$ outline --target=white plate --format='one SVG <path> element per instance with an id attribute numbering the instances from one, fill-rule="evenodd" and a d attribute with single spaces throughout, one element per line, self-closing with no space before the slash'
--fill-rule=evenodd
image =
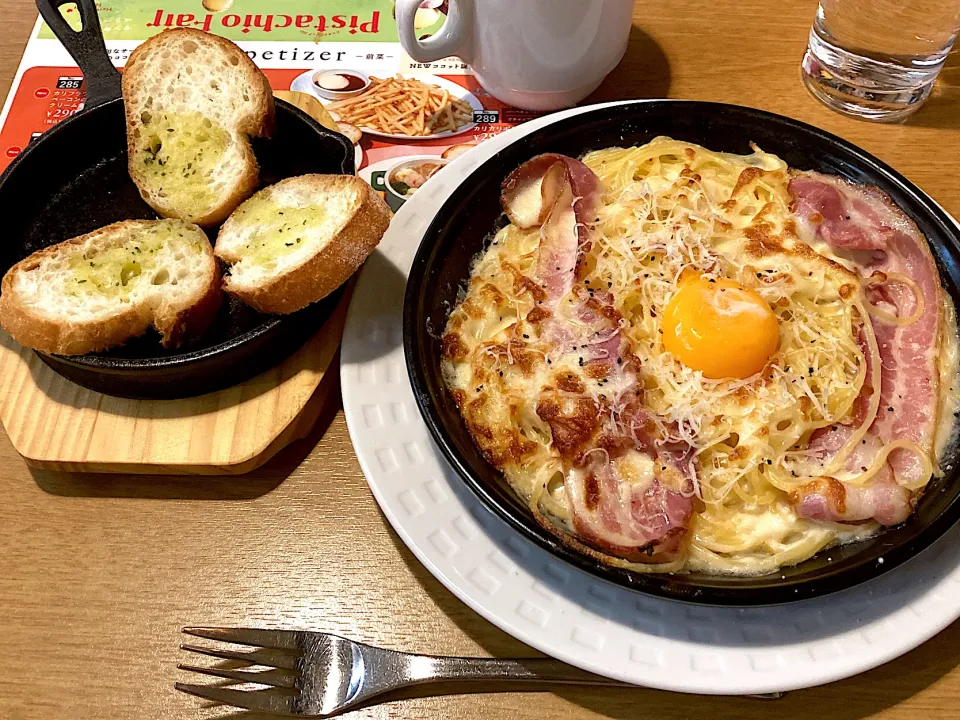
<path id="1" fill-rule="evenodd" d="M 410 79 L 416 79 L 427 84 L 433 85 L 449 92 L 453 97 L 465 101 L 476 111 L 484 111 L 483 106 L 474 94 L 458 84 L 441 77 L 423 77 L 401 76 Z M 454 131 L 447 131 L 427 136 L 413 136 L 402 134 L 392 134 L 379 132 L 365 127 L 361 127 L 364 133 L 374 136 L 386 138 L 409 140 L 414 139 L 429 140 L 456 136 L 473 129 L 477 124 L 471 122 Z M 290 90 L 309 93 L 328 106 L 334 102 L 326 98 L 321 97 L 312 81 L 312 77 L 317 70 L 311 70 L 300 75 L 292 82 Z"/>
<path id="2" fill-rule="evenodd" d="M 785 606 L 746 609 L 698 607 L 642 595 L 602 581 L 559 560 L 526 540 L 485 509 L 436 450 L 418 410 L 404 365 L 401 316 L 406 275 L 423 234 L 446 197 L 471 171 L 507 144 L 544 125 L 591 108 L 580 108 L 534 120 L 485 142 L 432 177 L 396 215 L 377 252 L 367 261 L 353 296 L 343 340 L 341 378 L 347 423 L 360 463 L 376 499 L 395 530 L 422 563 L 461 600 L 497 626 L 540 651 L 593 672 L 650 687 L 693 693 L 738 694 L 784 691 L 826 683 L 876 667 L 920 645 L 960 616 L 960 528 L 955 528 L 919 556 L 875 580 L 837 594 Z"/>

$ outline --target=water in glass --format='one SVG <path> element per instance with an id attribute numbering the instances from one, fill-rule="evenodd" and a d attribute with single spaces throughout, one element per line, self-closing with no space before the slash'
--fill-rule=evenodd
<path id="1" fill-rule="evenodd" d="M 835 110 L 864 119 L 879 121 L 899 121 L 916 110 L 927 98 L 960 29 L 960 0 L 821 0 L 802 65 L 804 83 L 816 97 Z"/>

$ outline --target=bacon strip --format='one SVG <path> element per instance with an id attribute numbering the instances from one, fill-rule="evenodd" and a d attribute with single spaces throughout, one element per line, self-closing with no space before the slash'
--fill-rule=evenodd
<path id="1" fill-rule="evenodd" d="M 872 206 L 868 193 L 870 189 L 854 186 L 834 177 L 812 173 L 804 173 L 791 180 L 789 188 L 795 199 L 795 213 L 801 220 L 810 223 L 811 234 L 820 236 L 835 250 L 846 249 L 864 251 L 871 250 L 884 251 L 886 247 L 885 229 L 877 210 Z M 876 202 L 880 198 L 873 198 L 872 203 Z"/>
<path id="2" fill-rule="evenodd" d="M 693 507 L 693 498 L 670 489 L 656 477 L 645 478 L 646 482 L 629 482 L 619 475 L 613 463 L 605 460 L 584 468 L 573 468 L 566 481 L 573 509 L 574 525 L 578 532 L 593 545 L 609 553 L 632 561 L 665 562 L 673 559 L 687 530 Z"/>
<path id="3" fill-rule="evenodd" d="M 572 290 L 581 247 L 587 241 L 588 223 L 594 221 L 602 189 L 598 178 L 587 166 L 575 159 L 556 154 L 543 154 L 530 159 L 508 176 L 501 187 L 501 205 L 513 224 L 521 228 L 541 227 L 541 234 L 537 270 L 539 278 L 547 293 L 550 304 L 554 304 Z"/>
<path id="4" fill-rule="evenodd" d="M 829 477 L 823 477 L 794 490 L 789 495 L 791 503 L 796 507 L 799 515 L 808 519 L 850 523 L 857 523 L 869 520 L 875 520 L 886 526 L 893 526 L 906 520 L 912 510 L 909 491 L 896 483 L 888 468 L 885 473 L 878 473 L 866 487 L 857 487 Z"/>
<path id="5" fill-rule="evenodd" d="M 694 449 L 686 444 L 664 442 L 657 434 L 657 426 L 641 403 L 634 359 L 628 352 L 628 343 L 620 334 L 618 317 L 607 293 L 596 293 L 591 297 L 581 290 L 574 293 L 579 303 L 573 313 L 580 324 L 580 343 L 574 350 L 585 358 L 586 376 L 598 379 L 599 402 L 591 396 L 563 397 L 545 391 L 538 406 L 538 414 L 550 425 L 555 447 L 559 450 L 566 469 L 566 484 L 576 530 L 594 546 L 622 558 L 651 563 L 671 561 L 679 551 L 693 510 Z M 629 469 L 636 465 L 647 468 L 641 475 Z"/>
<path id="6" fill-rule="evenodd" d="M 574 526 L 582 538 L 603 551 L 626 559 L 659 562 L 671 560 L 679 552 L 693 509 L 692 483 L 687 477 L 693 466 L 691 449 L 661 444 L 640 405 L 636 362 L 620 332 L 621 319 L 609 293 L 577 284 L 577 268 L 581 254 L 589 247 L 589 226 L 594 222 L 602 188 L 597 177 L 581 162 L 561 155 L 549 154 L 535 157 L 514 171 L 502 185 L 501 204 L 514 225 L 523 228 L 541 227 L 536 279 L 546 292 L 545 304 L 555 312 L 541 326 L 541 335 L 565 354 L 577 354 L 584 377 L 556 377 L 556 386 L 543 389 L 536 412 L 551 428 L 554 449 L 561 455 Z M 588 393 L 583 381 L 595 383 L 594 393 Z"/>
<path id="7" fill-rule="evenodd" d="M 559 154 L 550 153 L 539 155 L 522 164 L 507 177 L 501 188 L 501 205 L 513 224 L 523 229 L 543 225 L 553 208 L 565 182 L 570 184 L 573 193 L 578 200 L 576 209 L 582 223 L 592 220 L 602 189 L 599 179 L 587 166 L 578 160 Z"/>
<path id="8" fill-rule="evenodd" d="M 692 447 L 681 450 L 674 444 L 659 445 L 653 427 L 637 425 L 642 415 L 597 404 L 590 398 L 583 396 L 571 398 L 548 392 L 542 395 L 537 412 L 551 427 L 555 448 L 559 451 L 566 471 L 565 484 L 570 501 L 574 524 L 579 533 L 593 545 L 611 554 L 628 559 L 649 562 L 665 562 L 673 559 L 687 530 L 693 510 L 694 492 L 686 473 L 692 472 Z M 636 397 L 633 388 L 625 394 Z"/>
<path id="9" fill-rule="evenodd" d="M 922 309 L 917 320 L 903 326 L 870 317 L 880 352 L 880 406 L 865 443 L 857 448 L 847 467 L 868 466 L 886 444 L 896 440 L 912 440 L 928 457 L 932 456 L 938 401 L 938 375 L 936 363 L 941 333 L 939 276 L 928 246 L 916 225 L 879 189 L 853 185 L 838 178 L 805 172 L 789 182 L 801 233 L 807 240 L 825 240 L 839 255 L 854 264 L 863 277 L 878 281 L 878 289 L 868 294 L 871 300 L 886 304 L 897 318 L 911 317 L 921 310 L 916 296 L 899 285 L 883 285 L 888 275 L 898 274 L 909 278 L 921 292 Z M 879 472 L 865 488 L 817 481 L 799 489 L 796 506 L 802 516 L 851 522 L 873 518 L 885 524 L 901 522 L 910 512 L 909 493 L 899 486 L 920 483 L 927 468 L 918 454 L 898 448 L 887 458 L 891 473 Z M 843 489 L 847 502 L 837 502 Z"/>

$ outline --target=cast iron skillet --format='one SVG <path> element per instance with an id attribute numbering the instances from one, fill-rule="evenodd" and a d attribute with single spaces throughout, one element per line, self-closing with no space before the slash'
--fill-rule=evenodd
<path id="1" fill-rule="evenodd" d="M 960 233 L 945 212 L 896 171 L 846 141 L 805 124 L 767 112 L 724 104 L 664 100 L 602 108 L 565 119 L 537 130 L 497 153 L 462 182 L 442 207 L 424 237 L 410 271 L 404 306 L 404 343 L 408 369 L 423 418 L 440 448 L 465 483 L 491 510 L 519 532 L 554 555 L 601 578 L 645 593 L 688 602 L 716 605 L 758 605 L 783 603 L 819 596 L 856 585 L 893 568 L 927 547 L 960 518 L 960 472 L 953 457 L 948 458 L 946 476 L 932 481 L 908 521 L 867 541 L 822 552 L 801 564 L 763 577 L 744 578 L 689 574 L 641 574 L 603 564 L 566 546 L 559 535 L 542 528 L 493 467 L 480 455 L 442 381 L 440 333 L 467 277 L 471 259 L 484 248 L 492 233 L 507 223 L 499 204 L 500 184 L 509 172 L 534 155 L 550 151 L 576 157 L 592 149 L 645 143 L 659 135 L 697 143 L 714 150 L 747 154 L 750 140 L 783 158 L 792 168 L 816 170 L 881 187 L 916 223 L 929 240 L 946 290 L 960 304 Z"/>
<path id="2" fill-rule="evenodd" d="M 0 215 L 4 223 L 4 241 L 0 250 L 0 273 L 39 249 L 120 220 L 157 218 L 156 213 L 142 200 L 127 171 L 125 124 L 119 74 L 107 55 L 93 0 L 36 0 L 39 11 L 83 71 L 87 93 L 85 108 L 33 141 L 0 178 Z M 154 332 L 105 353 L 69 357 L 39 353 L 42 360 L 59 373 L 84 386 L 108 394 L 141 398 L 169 398 L 193 396 L 237 384 L 283 361 L 320 327 L 340 298 L 340 292 L 287 317 L 262 315 L 235 300 L 228 300 L 207 333 L 174 351 L 165 351 Z M 254 140 L 254 150 L 261 167 L 261 185 L 268 185 L 284 178 L 309 173 L 354 174 L 354 150 L 348 139 L 328 130 L 293 105 L 276 100 L 277 127 L 272 140 Z M 74 32 L 59 13 L 59 6 L 74 1 L 78 4 L 84 29 Z M 217 227 L 207 232 L 215 240 Z"/>

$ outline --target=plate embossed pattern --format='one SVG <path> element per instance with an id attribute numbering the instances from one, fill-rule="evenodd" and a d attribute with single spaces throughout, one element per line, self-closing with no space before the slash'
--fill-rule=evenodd
<path id="1" fill-rule="evenodd" d="M 465 603 L 505 631 L 545 653 L 599 674 L 656 688 L 693 693 L 734 694 L 786 691 L 829 682 L 873 668 L 916 647 L 960 617 L 960 531 L 956 527 L 918 557 L 878 579 L 830 596 L 783 606 L 748 608 L 701 607 L 650 597 L 604 582 L 566 564 L 525 540 L 486 509 L 441 457 L 421 419 L 405 369 L 402 345 L 401 313 L 406 276 L 421 237 L 451 189 L 498 149 L 543 125 L 593 107 L 568 111 L 532 121 L 490 140 L 454 162 L 429 181 L 397 215 L 380 246 L 364 267 L 351 306 L 342 345 L 341 376 L 345 411 L 352 441 L 373 494 L 397 533 L 428 570 Z"/>

